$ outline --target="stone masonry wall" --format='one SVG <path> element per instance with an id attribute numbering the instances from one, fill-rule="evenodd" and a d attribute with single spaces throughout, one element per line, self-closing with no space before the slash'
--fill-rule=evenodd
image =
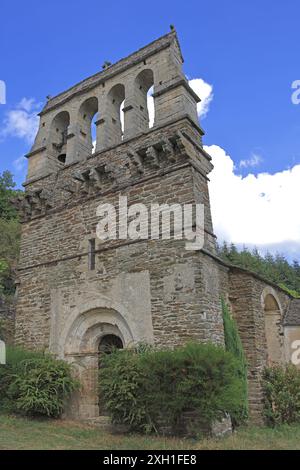
<path id="1" fill-rule="evenodd" d="M 115 296 L 118 289 L 113 284 L 124 274 L 123 298 L 133 295 L 126 288 L 126 274 L 148 273 L 154 342 L 166 346 L 174 346 L 182 343 L 189 338 L 210 339 L 223 343 L 223 336 L 219 297 L 219 287 L 213 277 L 218 276 L 217 268 L 197 252 L 185 250 L 184 241 L 175 240 L 158 241 L 154 240 L 129 243 L 125 241 L 109 241 L 103 245 L 96 239 L 96 269 L 92 272 L 88 270 L 88 240 L 94 237 L 97 222 L 96 209 L 100 202 L 118 204 L 119 194 L 128 196 L 128 204 L 141 203 L 148 205 L 152 203 L 192 203 L 200 185 L 206 187 L 206 175 L 197 174 L 195 167 L 202 159 L 209 164 L 205 156 L 198 155 L 198 161 L 186 158 L 187 147 L 175 152 L 175 162 L 154 169 L 146 164 L 142 175 L 131 177 L 127 147 L 93 157 L 87 163 L 65 168 L 58 174 L 31 185 L 30 190 L 37 190 L 41 186 L 53 196 L 52 208 L 44 215 L 38 215 L 23 223 L 19 276 L 17 323 L 16 341 L 29 347 L 48 348 L 50 342 L 52 298 L 60 298 L 66 312 L 71 309 L 76 294 L 88 298 L 96 291 L 103 295 Z M 86 189 L 80 185 L 78 192 L 67 193 L 74 183 L 73 175 L 80 173 L 80 169 L 99 165 L 102 161 L 117 165 L 123 172 L 112 182 L 108 180 L 102 191 L 86 193 Z M 180 128 L 183 132 L 188 126 L 186 122 L 160 131 L 152 131 L 151 142 L 173 136 Z M 213 240 L 210 213 L 207 217 L 206 244 L 209 250 L 213 245 Z M 209 201 L 206 196 L 203 200 L 209 212 Z M 150 135 L 142 143 L 139 139 L 140 146 L 146 146 Z M 130 328 L 135 329 L 133 319 Z M 127 303 L 130 310 L 130 299 Z M 195 191 L 195 177 L 197 186 Z"/>
<path id="2" fill-rule="evenodd" d="M 127 238 L 102 242 L 96 236 L 98 204 L 109 204 L 118 209 L 120 198 L 126 196 L 129 208 L 132 204 L 144 204 L 149 210 L 151 204 L 166 205 L 203 203 L 205 211 L 202 231 L 205 251 L 215 253 L 215 245 L 207 184 L 208 174 L 212 169 L 211 159 L 202 146 L 203 130 L 199 127 L 196 104 L 200 100 L 190 87 L 182 69 L 182 57 L 176 33 L 172 31 L 144 48 L 49 100 L 40 114 L 40 125 L 33 147 L 28 155 L 29 165 L 24 199 L 17 199 L 22 224 L 21 251 L 18 272 L 18 297 L 16 321 L 16 343 L 32 349 L 45 349 L 73 363 L 83 388 L 70 404 L 71 415 L 88 418 L 99 414 L 97 387 L 98 348 L 101 338 L 111 334 L 118 336 L 125 348 L 143 341 L 171 348 L 192 339 L 224 344 L 224 338 L 220 296 L 221 283 L 216 263 L 199 251 L 187 250 L 186 241 L 174 238 L 175 228 L 170 239 L 158 239 L 134 240 Z M 154 127 L 150 129 L 146 95 L 152 86 L 155 112 Z M 92 150 L 91 124 L 96 115 L 97 137 L 94 154 Z M 124 113 L 124 127 L 122 131 L 120 111 Z"/>
<path id="3" fill-rule="evenodd" d="M 267 355 L 266 332 L 265 315 L 263 303 L 265 292 L 269 292 L 277 298 L 281 307 L 281 328 L 283 324 L 283 318 L 288 307 L 290 299 L 288 295 L 278 288 L 250 273 L 236 268 L 231 268 L 229 278 L 229 299 L 233 314 L 237 322 L 239 331 L 248 362 L 248 376 L 250 416 L 253 422 L 260 424 L 262 421 L 262 410 L 263 396 L 261 384 L 262 371 L 267 364 Z M 283 340 L 283 329 L 281 335 L 281 344 L 282 352 L 284 351 Z"/>

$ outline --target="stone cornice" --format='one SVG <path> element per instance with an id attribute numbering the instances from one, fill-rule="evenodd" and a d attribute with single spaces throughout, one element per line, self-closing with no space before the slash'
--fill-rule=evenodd
<path id="1" fill-rule="evenodd" d="M 46 146 L 41 146 L 43 147 L 40 147 L 32 151 L 25 155 L 25 158 L 29 158 L 28 159 L 33 156 L 37 154 L 46 150 Z"/>
<path id="2" fill-rule="evenodd" d="M 164 87 L 157 91 L 152 94 L 153 98 L 157 97 L 166 93 L 172 90 L 173 89 L 180 87 L 178 86 L 183 86 L 189 93 L 194 99 L 198 104 L 201 100 L 199 97 L 189 85 L 187 81 L 184 79 L 183 79 L 175 81 L 168 86 Z"/>
<path id="3" fill-rule="evenodd" d="M 25 187 L 30 186 L 30 185 L 40 181 L 49 177 L 54 173 L 47 173 L 45 174 L 35 178 L 30 178 L 32 179 L 25 181 L 27 182 L 22 183 L 22 186 Z"/>
<path id="4" fill-rule="evenodd" d="M 78 204 L 86 203 L 95 199 L 117 193 L 131 187 L 134 187 L 157 178 L 189 167 L 193 167 L 197 170 L 192 163 L 190 159 L 189 161 L 179 165 L 175 165 L 169 168 L 165 168 L 148 175 L 144 177 L 133 180 L 131 179 L 123 183 L 118 184 L 117 186 L 113 186 L 103 191 L 100 191 L 92 195 L 84 197 L 75 200 L 72 203 L 65 206 L 54 207 L 50 209 L 45 213 L 38 215 L 33 216 L 27 220 L 21 221 L 22 224 L 29 223 L 36 220 L 49 216 L 55 213 L 60 212 L 66 211 L 74 207 L 78 206 Z"/>
<path id="5" fill-rule="evenodd" d="M 189 115 L 186 114 L 178 118 L 170 120 L 164 123 L 159 126 L 155 126 L 128 139 L 124 139 L 123 141 L 119 143 L 103 149 L 100 151 L 94 153 L 87 157 L 88 161 L 96 160 L 98 156 L 115 149 L 125 147 L 129 144 L 131 145 L 138 141 L 142 136 L 147 136 L 158 131 L 177 123 L 179 123 L 182 121 L 187 120 L 192 127 L 198 132 L 200 136 L 204 135 L 203 129 L 192 120 Z M 204 150 L 202 146 L 193 139 L 185 132 L 183 132 L 184 137 L 188 139 L 201 153 L 208 161 L 211 161 L 211 158 L 208 153 Z M 26 187 L 43 179 L 47 177 L 52 175 L 54 173 L 48 173 L 48 174 L 37 177 L 24 182 L 22 186 Z M 64 171 L 72 166 L 74 167 L 81 164 L 83 160 L 78 160 L 68 165 L 66 165 L 58 170 L 57 172 Z M 46 149 L 46 147 L 42 147 L 26 155 L 28 158 Z"/>

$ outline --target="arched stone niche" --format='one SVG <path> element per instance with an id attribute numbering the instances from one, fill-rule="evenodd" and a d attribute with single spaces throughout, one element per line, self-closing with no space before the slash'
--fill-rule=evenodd
<path id="1" fill-rule="evenodd" d="M 281 303 L 274 289 L 270 287 L 266 287 L 263 292 L 261 300 L 264 313 L 265 325 L 265 332 L 267 352 L 267 364 L 271 365 L 275 363 L 282 363 L 284 359 L 283 348 L 283 334 L 282 311 Z"/>
<path id="2" fill-rule="evenodd" d="M 111 308 L 103 307 L 98 307 L 79 313 L 73 320 L 67 331 L 63 332 L 64 338 L 64 358 L 73 366 L 74 372 L 80 383 L 80 390 L 74 393 L 68 405 L 66 414 L 71 417 L 83 419 L 96 418 L 99 414 L 98 373 L 99 345 L 102 339 L 109 335 L 113 335 L 120 339 L 124 347 L 130 347 L 133 343 L 133 336 L 127 323 L 121 314 L 117 311 Z"/>

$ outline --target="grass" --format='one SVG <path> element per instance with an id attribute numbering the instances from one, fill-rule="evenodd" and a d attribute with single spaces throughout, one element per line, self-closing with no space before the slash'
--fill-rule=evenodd
<path id="1" fill-rule="evenodd" d="M 72 421 L 50 420 L 32 420 L 20 417 L 0 415 L 0 450 L 26 450 L 30 449 L 39 450 L 61 450 L 65 449 L 88 450 L 171 450 L 196 449 L 200 450 L 231 449 L 235 450 L 258 449 L 286 449 L 291 450 L 300 448 L 300 424 L 293 426 L 282 426 L 275 429 L 247 427 L 240 429 L 231 436 L 221 439 L 210 439 L 198 440 L 144 436 L 133 434 L 122 435 L 118 434 L 110 434 L 100 429 Z"/>

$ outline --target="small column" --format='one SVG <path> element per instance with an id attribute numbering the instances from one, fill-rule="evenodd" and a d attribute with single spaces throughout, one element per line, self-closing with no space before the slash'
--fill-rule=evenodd
<path id="1" fill-rule="evenodd" d="M 137 129 L 137 115 L 136 110 L 134 104 L 134 98 L 132 97 L 128 97 L 130 98 L 126 98 L 125 103 L 123 110 L 124 114 L 124 139 L 129 139 L 133 137 L 138 133 L 136 127 Z"/>
<path id="2" fill-rule="evenodd" d="M 124 108 L 124 139 L 128 139 L 148 130 L 149 128 L 149 121 L 147 97 L 147 90 L 149 87 L 149 83 L 147 83 L 147 77 L 138 81 L 136 76 L 136 79 L 131 81 L 127 86 L 126 91 L 126 98 Z M 140 71 L 140 77 L 144 72 L 148 73 L 147 69 Z M 148 76 L 148 82 L 150 81 Z M 152 78 L 153 80 L 153 73 Z"/>
<path id="3" fill-rule="evenodd" d="M 67 135 L 66 154 L 66 165 L 74 163 L 79 160 L 78 159 L 79 157 L 78 153 L 77 138 L 77 128 L 76 124 L 70 124 L 67 131 Z"/>
<path id="4" fill-rule="evenodd" d="M 121 143 L 122 141 L 122 132 L 120 116 L 120 107 L 124 97 L 123 85 L 117 83 L 110 91 L 107 95 L 102 97 L 102 101 L 100 109 L 99 119 L 96 123 L 97 129 L 97 137 L 96 152 Z"/>

